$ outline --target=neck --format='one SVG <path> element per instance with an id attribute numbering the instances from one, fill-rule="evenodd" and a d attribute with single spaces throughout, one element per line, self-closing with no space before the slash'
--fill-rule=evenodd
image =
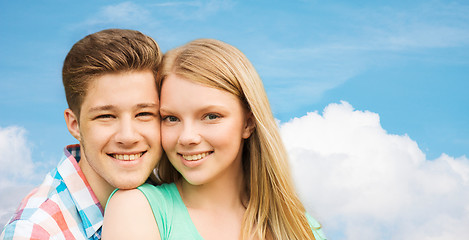
<path id="1" fill-rule="evenodd" d="M 200 185 L 193 185 L 189 183 L 184 179 L 181 179 L 177 184 L 181 196 L 187 208 L 198 209 L 224 209 L 245 208 L 247 200 L 247 197 L 245 191 L 245 182 L 243 179 L 243 171 L 239 167 L 240 171 L 236 174 L 232 174 L 227 176 L 224 176 L 216 180 L 206 184 Z"/>
<path id="2" fill-rule="evenodd" d="M 83 154 L 82 157 L 78 164 L 80 167 L 85 177 L 93 192 L 97 198 L 101 205 L 104 210 L 105 207 L 108 199 L 110 195 L 115 188 L 108 183 L 97 174 L 91 167 L 88 163 L 85 156 Z"/>

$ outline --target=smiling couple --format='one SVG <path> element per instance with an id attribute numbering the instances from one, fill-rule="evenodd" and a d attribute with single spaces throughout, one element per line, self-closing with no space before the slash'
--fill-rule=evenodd
<path id="1" fill-rule="evenodd" d="M 58 166 L 47 175 L 43 183 L 26 197 L 2 233 L 0 239 L 102 239 L 155 239 L 325 239 L 320 226 L 305 210 L 296 193 L 291 179 L 286 151 L 282 143 L 262 82 L 248 59 L 236 48 L 223 42 L 209 39 L 199 39 L 167 52 L 163 58 L 156 41 L 135 30 L 108 29 L 87 36 L 75 44 L 66 57 L 63 68 L 63 81 L 69 108 L 65 110 L 64 116 L 69 131 L 80 143 L 64 148 L 64 155 Z"/>

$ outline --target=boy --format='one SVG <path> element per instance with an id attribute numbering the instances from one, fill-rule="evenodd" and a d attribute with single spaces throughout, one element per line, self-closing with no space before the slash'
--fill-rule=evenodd
<path id="1" fill-rule="evenodd" d="M 63 83 L 69 108 L 65 110 L 64 115 L 68 130 L 80 143 L 67 146 L 64 150 L 64 155 L 58 166 L 47 175 L 43 183 L 29 194 L 21 203 L 19 208 L 1 234 L 0 239 L 100 239 L 104 208 L 109 195 L 115 188 L 126 189 L 134 188 L 144 183 L 161 157 L 159 103 L 155 82 L 156 72 L 161 61 L 162 54 L 156 42 L 151 38 L 135 30 L 107 29 L 87 36 L 76 43 L 66 57 L 63 67 Z"/>

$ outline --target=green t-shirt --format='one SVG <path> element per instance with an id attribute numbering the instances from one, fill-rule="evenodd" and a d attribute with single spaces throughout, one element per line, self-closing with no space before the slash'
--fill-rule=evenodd
<path id="1" fill-rule="evenodd" d="M 188 211 L 182 200 L 175 184 L 171 183 L 172 184 L 165 184 L 158 186 L 148 184 L 144 184 L 138 188 L 146 197 L 151 207 L 159 229 L 160 235 L 162 240 L 169 240 L 186 239 L 203 240 L 192 221 Z M 308 214 L 306 214 L 310 225 L 312 228 L 314 235 L 317 240 L 326 240 L 325 236 L 320 227 L 320 224 Z"/>

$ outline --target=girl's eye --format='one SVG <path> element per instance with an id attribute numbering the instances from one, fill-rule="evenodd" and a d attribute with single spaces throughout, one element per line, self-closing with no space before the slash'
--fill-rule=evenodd
<path id="1" fill-rule="evenodd" d="M 207 120 L 215 120 L 220 118 L 221 116 L 219 114 L 209 113 L 210 114 L 206 114 L 204 118 Z"/>
<path id="2" fill-rule="evenodd" d="M 166 116 L 162 117 L 162 120 L 168 122 L 175 122 L 179 120 L 177 117 L 173 116 Z"/>

